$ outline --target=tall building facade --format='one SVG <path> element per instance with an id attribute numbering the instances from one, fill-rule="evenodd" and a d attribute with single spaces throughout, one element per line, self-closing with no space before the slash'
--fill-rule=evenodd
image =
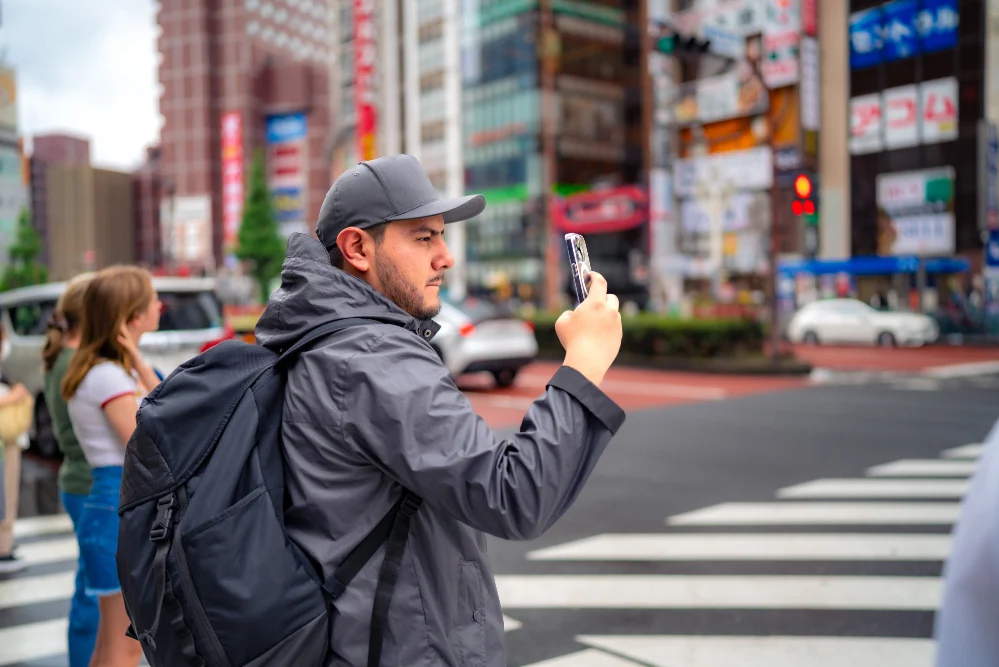
<path id="1" fill-rule="evenodd" d="M 34 225 L 42 240 L 41 262 L 51 266 L 52 239 L 49 206 L 49 168 L 57 166 L 90 165 L 90 141 L 84 138 L 63 134 L 34 135 L 32 142 L 33 148 L 29 161 L 30 185 L 30 203 Z"/>
<path id="2" fill-rule="evenodd" d="M 235 266 L 231 256 L 240 223 L 250 162 L 258 151 L 264 154 L 274 210 L 284 233 L 312 230 L 329 183 L 328 158 L 331 122 L 328 77 L 331 41 L 330 8 L 326 0 L 182 0 L 159 3 L 157 19 L 161 32 L 157 42 L 160 53 L 161 171 L 163 176 L 161 210 L 161 235 L 167 265 L 211 270 L 223 262 Z"/>
<path id="3" fill-rule="evenodd" d="M 464 193 L 461 76 L 459 38 L 462 22 L 458 0 L 386 0 L 382 2 L 356 2 L 352 0 L 333 0 L 336 36 L 334 63 L 330 71 L 333 79 L 333 108 L 338 111 L 331 159 L 333 180 L 349 166 L 363 159 L 403 152 L 415 155 L 442 196 L 457 196 Z M 451 298 L 460 300 L 466 295 L 465 222 L 448 226 L 448 242 L 457 263 L 447 274 L 445 289 Z"/>
<path id="4" fill-rule="evenodd" d="M 996 118 L 987 118 L 987 10 L 986 3 L 969 0 L 911 0 L 887 3 L 870 0 L 849 1 L 849 95 L 844 105 L 850 119 L 851 243 L 853 256 L 879 258 L 879 270 L 862 280 L 862 292 L 892 290 L 907 298 L 902 305 L 934 309 L 953 294 L 962 294 L 982 268 L 983 233 L 988 229 L 989 191 L 993 220 L 996 214 Z"/>

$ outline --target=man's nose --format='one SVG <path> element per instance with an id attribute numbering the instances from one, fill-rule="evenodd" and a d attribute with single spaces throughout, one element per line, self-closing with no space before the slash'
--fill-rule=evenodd
<path id="1" fill-rule="evenodd" d="M 446 243 L 442 239 L 441 244 L 441 250 L 437 257 L 434 268 L 437 270 L 441 270 L 448 269 L 454 266 L 455 260 Z"/>

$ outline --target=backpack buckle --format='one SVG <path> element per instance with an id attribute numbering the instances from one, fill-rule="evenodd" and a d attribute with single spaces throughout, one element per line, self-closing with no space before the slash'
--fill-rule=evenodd
<path id="1" fill-rule="evenodd" d="M 150 539 L 155 542 L 166 539 L 168 534 L 173 514 L 174 500 L 173 494 L 159 498 L 157 505 L 157 512 L 155 520 L 150 532 Z"/>

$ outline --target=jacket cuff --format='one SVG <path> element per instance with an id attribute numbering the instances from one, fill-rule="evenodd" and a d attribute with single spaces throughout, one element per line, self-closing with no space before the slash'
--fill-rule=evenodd
<path id="1" fill-rule="evenodd" d="M 624 411 L 598 387 L 591 382 L 576 369 L 566 366 L 561 366 L 549 381 L 547 386 L 560 389 L 571 395 L 604 424 L 611 433 L 615 435 L 624 422 L 626 415 Z"/>

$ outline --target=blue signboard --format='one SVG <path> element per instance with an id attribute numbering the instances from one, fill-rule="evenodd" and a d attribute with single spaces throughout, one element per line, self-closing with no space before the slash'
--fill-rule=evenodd
<path id="1" fill-rule="evenodd" d="M 287 231 L 302 231 L 306 212 L 307 158 L 306 151 L 307 129 L 307 117 L 303 112 L 268 117 L 266 123 L 268 180 L 272 204 L 277 222 L 289 225 L 282 228 Z"/>
<path id="2" fill-rule="evenodd" d="M 921 51 L 930 52 L 953 48 L 957 45 L 957 31 L 959 23 L 958 0 L 922 0 L 922 6 L 917 20 L 917 24 L 921 39 Z"/>
<path id="3" fill-rule="evenodd" d="M 855 13 L 850 16 L 849 36 L 850 42 L 850 66 L 854 69 L 872 66 L 882 62 L 882 9 L 879 7 Z"/>
<path id="4" fill-rule="evenodd" d="M 919 51 L 919 41 L 916 26 L 916 18 L 919 7 L 917 0 L 895 0 L 882 6 L 882 58 L 885 63 L 912 57 Z"/>
<path id="5" fill-rule="evenodd" d="M 990 229 L 987 244 L 986 243 L 985 261 L 986 267 L 993 273 L 999 273 L 999 229 Z"/>
<path id="6" fill-rule="evenodd" d="M 959 19 L 958 0 L 894 0 L 878 7 L 851 14 L 849 30 L 851 69 L 857 69 L 911 57 L 921 52 L 925 53 L 954 48 L 957 43 Z"/>

